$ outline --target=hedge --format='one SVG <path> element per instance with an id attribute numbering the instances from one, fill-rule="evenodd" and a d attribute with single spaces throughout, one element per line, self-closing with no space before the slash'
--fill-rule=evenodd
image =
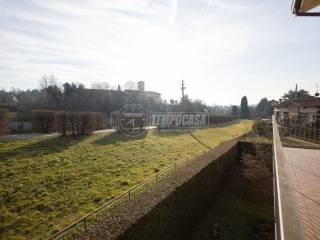
<path id="1" fill-rule="evenodd" d="M 46 134 L 51 132 L 55 132 L 55 111 L 49 110 L 33 110 L 32 113 L 32 123 L 33 129 L 37 132 Z"/>
<path id="2" fill-rule="evenodd" d="M 67 112 L 63 111 L 59 111 L 55 113 L 55 126 L 58 132 L 62 134 L 64 137 L 67 133 L 68 129 L 68 121 Z"/>
<path id="3" fill-rule="evenodd" d="M 62 111 L 40 110 L 35 110 L 32 112 L 33 118 L 33 125 L 35 130 L 40 133 L 59 132 L 64 136 L 68 133 L 75 135 L 89 134 L 96 130 L 103 129 L 104 125 L 104 114 L 95 112 L 74 112 Z"/>
<path id="4" fill-rule="evenodd" d="M 238 119 L 238 116 L 232 115 L 210 115 L 209 118 L 209 123 L 212 124 L 226 123 L 229 122 L 234 121 Z"/>
<path id="5" fill-rule="evenodd" d="M 0 109 L 0 135 L 7 134 L 8 132 L 8 111 L 5 109 Z"/>

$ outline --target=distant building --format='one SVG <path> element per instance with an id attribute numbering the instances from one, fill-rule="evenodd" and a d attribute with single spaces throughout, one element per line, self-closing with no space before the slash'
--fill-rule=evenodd
<path id="1" fill-rule="evenodd" d="M 143 81 L 139 81 L 138 84 L 138 91 L 140 91 L 144 92 L 145 90 L 145 83 Z"/>
<path id="2" fill-rule="evenodd" d="M 133 90 L 129 89 L 124 90 L 123 92 L 130 96 L 139 96 L 143 97 L 147 99 L 151 99 L 157 104 L 162 102 L 161 95 L 160 93 L 152 91 L 145 91 L 145 82 L 143 81 L 139 81 L 138 84 L 137 90 Z M 88 96 L 97 97 L 101 97 L 113 94 L 118 91 L 114 90 L 96 89 L 95 89 L 81 89 L 88 94 Z"/>
<path id="3" fill-rule="evenodd" d="M 144 91 L 144 95 L 148 98 L 149 98 L 153 99 L 155 103 L 160 103 L 162 102 L 161 95 L 160 93 L 151 91 Z"/>
<path id="4" fill-rule="evenodd" d="M 291 118 L 292 117 L 298 114 L 320 114 L 320 98 L 311 97 L 311 98 L 300 99 L 288 101 L 281 102 L 275 106 L 274 113 L 275 111 L 275 116 L 279 119 L 287 117 Z"/>
<path id="5" fill-rule="evenodd" d="M 160 93 L 152 91 L 145 91 L 145 82 L 143 81 L 139 81 L 138 84 L 138 90 L 125 90 L 123 91 L 129 94 L 137 94 L 141 96 L 143 96 L 147 98 L 154 99 L 152 100 L 156 103 L 160 103 L 162 102 L 161 95 Z"/>

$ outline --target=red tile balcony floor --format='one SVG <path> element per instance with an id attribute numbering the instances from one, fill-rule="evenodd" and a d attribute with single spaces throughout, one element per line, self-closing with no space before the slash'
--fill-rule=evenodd
<path id="1" fill-rule="evenodd" d="M 303 230 L 304 238 L 312 240 L 320 240 L 320 150 L 296 148 L 284 148 L 286 165 L 288 166 L 288 173 L 294 194 L 298 217 Z"/>

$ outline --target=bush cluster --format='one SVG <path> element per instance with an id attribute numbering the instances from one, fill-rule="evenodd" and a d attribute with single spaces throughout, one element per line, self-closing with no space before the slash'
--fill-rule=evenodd
<path id="1" fill-rule="evenodd" d="M 63 135 L 67 135 L 69 133 L 73 135 L 78 135 L 87 134 L 91 133 L 96 130 L 103 129 L 104 118 L 104 114 L 95 112 L 83 112 L 63 111 L 41 110 L 32 110 L 33 122 L 33 127 L 35 131 L 42 133 L 58 132 Z"/>
<path id="2" fill-rule="evenodd" d="M 55 130 L 55 111 L 47 110 L 36 110 L 32 111 L 32 125 L 35 131 L 41 133 L 45 133 L 54 132 Z"/>
<path id="3" fill-rule="evenodd" d="M 8 111 L 4 109 L 0 109 L 0 135 L 5 134 L 8 132 Z"/>
<path id="4" fill-rule="evenodd" d="M 237 116 L 233 115 L 210 115 L 209 118 L 209 122 L 210 124 L 214 124 L 225 123 L 237 120 L 238 118 Z"/>
<path id="5" fill-rule="evenodd" d="M 253 125 L 252 129 L 253 133 L 254 133 L 259 136 L 263 136 L 267 137 L 271 135 L 272 133 L 272 125 L 271 125 L 264 121 L 260 120 L 256 120 Z"/>

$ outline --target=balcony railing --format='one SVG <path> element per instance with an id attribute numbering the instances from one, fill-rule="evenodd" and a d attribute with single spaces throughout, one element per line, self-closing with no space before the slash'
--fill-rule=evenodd
<path id="1" fill-rule="evenodd" d="M 273 115 L 273 171 L 274 179 L 273 177 L 274 193 L 274 206 L 275 228 L 275 234 L 276 240 L 298 240 L 303 239 L 303 234 L 301 225 L 299 219 L 294 198 L 293 199 L 294 191 L 293 187 L 291 184 L 290 178 L 288 175 L 288 169 L 287 161 L 281 141 L 279 131 L 280 127 L 277 123 L 275 118 Z"/>
<path id="2" fill-rule="evenodd" d="M 293 137 L 301 139 L 307 141 L 315 143 L 320 144 L 320 114 L 306 114 L 300 113 L 302 114 L 297 114 L 290 116 L 289 114 L 280 116 L 276 119 L 279 126 L 279 130 L 281 137 Z"/>

